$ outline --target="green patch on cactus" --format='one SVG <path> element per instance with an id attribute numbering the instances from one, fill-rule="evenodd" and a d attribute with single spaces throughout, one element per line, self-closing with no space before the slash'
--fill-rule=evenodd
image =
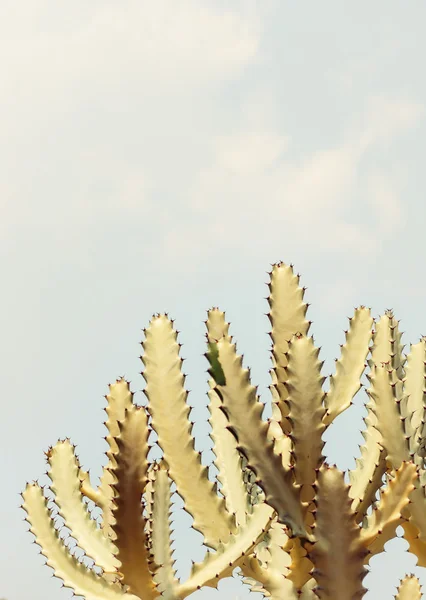
<path id="1" fill-rule="evenodd" d="M 226 380 L 225 375 L 219 360 L 219 353 L 217 343 L 213 342 L 208 342 L 208 352 L 206 353 L 206 357 L 210 363 L 211 367 L 208 371 L 215 381 L 217 385 L 221 385 L 222 386 L 226 385 Z"/>

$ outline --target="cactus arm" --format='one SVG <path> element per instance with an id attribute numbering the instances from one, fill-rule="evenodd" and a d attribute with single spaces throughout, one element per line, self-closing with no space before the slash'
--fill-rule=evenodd
<path id="1" fill-rule="evenodd" d="M 301 486 L 302 499 L 311 502 L 316 494 L 313 488 L 317 476 L 316 472 L 323 460 L 322 451 L 324 444 L 321 437 L 325 427 L 322 421 L 324 414 L 322 385 L 325 379 L 321 376 L 321 364 L 318 359 L 319 350 L 314 347 L 313 339 L 297 334 L 291 340 L 288 353 L 288 380 L 286 386 L 288 390 L 289 419 L 291 423 L 292 432 L 294 468 L 296 483 Z"/>
<path id="2" fill-rule="evenodd" d="M 248 509 L 248 497 L 246 488 L 242 476 L 241 457 L 237 450 L 236 440 L 232 435 L 227 428 L 228 424 L 227 418 L 220 409 L 221 402 L 217 394 L 214 390 L 210 390 L 208 393 L 210 399 L 209 408 L 211 414 L 210 421 L 212 428 L 211 437 L 214 443 L 214 451 L 216 458 L 214 462 L 219 471 L 218 478 L 222 486 L 221 489 L 224 497 L 227 510 L 230 514 L 234 514 L 237 525 L 243 525 L 246 521 Z"/>
<path id="3" fill-rule="evenodd" d="M 270 309 L 268 316 L 272 327 L 270 335 L 272 342 L 272 361 L 273 367 L 270 373 L 272 378 L 271 390 L 273 402 L 278 409 L 276 417 L 285 433 L 289 433 L 292 428 L 288 420 L 288 407 L 287 403 L 288 393 L 286 386 L 287 378 L 286 368 L 288 363 L 287 358 L 289 340 L 297 333 L 307 336 L 310 325 L 310 322 L 305 319 L 308 306 L 304 301 L 305 288 L 299 287 L 299 276 L 294 274 L 292 265 L 288 266 L 281 262 L 273 265 L 268 286 L 270 291 L 268 302 Z"/>
<path id="4" fill-rule="evenodd" d="M 413 575 L 410 575 L 401 580 L 395 600 L 421 600 L 421 589 L 420 584 L 418 578 Z"/>
<path id="5" fill-rule="evenodd" d="M 356 518 L 358 522 L 362 520 L 376 492 L 382 484 L 382 477 L 387 467 L 388 450 L 384 445 L 382 434 L 382 428 L 379 424 L 378 414 L 386 414 L 386 398 L 390 405 L 390 427 L 385 427 L 390 443 L 390 447 L 404 460 L 408 459 L 404 447 L 409 445 L 404 443 L 400 435 L 392 436 L 392 419 L 396 427 L 396 432 L 402 432 L 403 437 L 405 428 L 402 422 L 402 414 L 399 410 L 399 418 L 395 413 L 395 408 L 402 398 L 402 382 L 400 378 L 403 374 L 403 367 L 405 359 L 402 353 L 401 334 L 398 330 L 398 324 L 393 315 L 392 311 L 388 310 L 375 324 L 372 337 L 371 357 L 367 361 L 371 371 L 367 377 L 371 382 L 378 370 L 388 363 L 393 369 L 389 375 L 389 382 L 393 389 L 394 401 L 390 402 L 389 391 L 385 383 L 386 390 L 382 397 L 378 396 L 380 406 L 377 412 L 377 404 L 370 394 L 370 400 L 367 404 L 366 430 L 362 433 L 366 443 L 361 448 L 361 456 L 356 462 L 356 469 L 350 473 L 350 480 L 351 484 L 350 495 L 354 500 L 352 507 L 357 513 Z M 397 467 L 402 463 L 398 462 Z"/>
<path id="6" fill-rule="evenodd" d="M 237 449 L 237 444 L 235 438 L 227 428 L 228 424 L 227 418 L 220 409 L 221 401 L 214 388 L 215 384 L 215 379 L 210 379 L 208 396 L 210 401 L 208 406 L 211 416 L 209 421 L 212 428 L 211 437 L 214 443 L 212 448 L 216 458 L 214 463 L 218 471 L 218 479 L 222 486 L 221 491 L 224 497 L 228 512 L 235 515 L 237 525 L 243 525 L 246 521 L 249 501 L 246 487 L 243 480 L 243 474 L 240 454 Z M 225 336 L 230 340 L 228 335 L 229 325 L 225 320 L 225 314 L 216 308 L 208 310 L 208 318 L 206 322 L 208 344 Z"/>
<path id="7" fill-rule="evenodd" d="M 132 401 L 133 395 L 129 388 L 128 383 L 122 377 L 108 387 L 110 391 L 106 398 L 108 403 L 106 408 L 107 418 L 105 425 L 108 430 L 108 434 L 105 438 L 108 444 L 109 448 L 106 453 L 108 461 L 103 469 L 98 490 L 98 494 L 102 500 L 101 505 L 103 512 L 103 522 L 102 526 L 105 536 L 112 537 L 113 533 L 111 526 L 113 519 L 112 511 L 113 507 L 112 503 L 114 494 L 113 486 L 115 482 L 112 472 L 116 465 L 114 456 L 117 451 L 115 438 L 119 435 L 119 427 L 118 423 L 123 420 L 126 410 L 131 410 L 133 405 Z"/>
<path id="8" fill-rule="evenodd" d="M 146 546 L 145 521 L 143 516 L 141 499 L 147 480 L 147 469 L 148 437 L 149 433 L 145 409 L 132 406 L 132 410 L 126 412 L 124 420 L 118 423 L 120 433 L 115 438 L 116 450 L 114 454 L 115 462 L 113 473 L 115 480 L 114 488 L 115 492 L 113 511 L 114 521 L 111 525 L 115 535 L 114 541 L 118 550 L 117 557 L 121 564 L 120 570 L 126 583 L 130 587 L 130 591 L 144 600 L 150 600 L 159 596 L 151 574 L 148 550 Z"/>
<path id="9" fill-rule="evenodd" d="M 418 475 L 416 467 L 413 463 L 402 463 L 401 467 L 395 472 L 394 477 L 387 477 L 387 484 L 381 491 L 379 503 L 373 508 L 373 512 L 366 518 L 366 522 L 361 531 L 361 539 L 363 543 L 369 550 L 368 560 L 375 554 L 382 551 L 386 542 L 394 537 L 397 526 L 401 524 L 403 520 L 402 514 L 403 508 L 409 504 L 409 496 L 414 488 L 414 482 Z"/>
<path id="10" fill-rule="evenodd" d="M 411 346 L 411 351 L 407 357 L 405 369 L 404 394 L 400 403 L 400 411 L 404 422 L 405 436 L 408 441 L 410 455 L 415 463 L 420 469 L 420 478 L 415 481 L 415 488 L 411 495 L 411 501 L 404 512 L 404 516 L 410 519 L 405 530 L 407 540 L 412 548 L 416 548 L 416 552 L 420 561 L 424 561 L 426 542 L 426 499 L 425 494 L 426 472 L 424 468 L 424 452 L 422 447 L 424 443 L 424 414 L 426 363 L 425 365 L 426 352 L 426 340 L 423 336 L 419 343 Z M 416 535 L 411 531 L 416 530 Z"/>
<path id="11" fill-rule="evenodd" d="M 216 552 L 208 552 L 202 562 L 193 566 L 189 579 L 178 587 L 177 596 L 182 599 L 203 586 L 216 587 L 220 579 L 231 575 L 234 569 L 241 564 L 245 556 L 249 554 L 270 526 L 273 516 L 273 512 L 270 507 L 265 504 L 260 504 L 255 507 L 253 512 L 245 525 L 238 528 L 235 534 L 224 544 L 220 543 Z"/>
<path id="12" fill-rule="evenodd" d="M 371 397 L 366 407 L 368 412 L 365 420 L 366 428 L 362 433 L 366 443 L 361 447 L 361 457 L 356 460 L 356 468 L 348 474 L 351 486 L 349 493 L 353 500 L 352 507 L 357 513 L 356 517 L 357 521 L 361 521 L 374 498 L 376 492 L 382 484 L 382 477 L 386 470 L 386 458 L 389 451 L 382 446 L 384 444 L 376 413 L 377 409 L 375 401 Z M 395 403 L 396 395 L 401 396 L 401 387 L 397 372 L 402 374 L 401 368 L 404 363 L 400 341 L 401 335 L 398 331 L 398 327 L 391 311 L 387 311 L 376 324 L 372 336 L 373 344 L 371 350 L 371 358 L 367 361 L 372 371 L 373 377 L 375 370 L 385 363 L 390 363 L 394 369 L 391 374 L 389 384 L 395 384 L 395 399 L 389 402 L 393 419 L 396 424 L 396 431 L 403 431 L 401 420 L 401 414 L 395 415 Z M 378 414 L 386 413 L 386 404 L 382 402 Z M 392 426 L 387 428 L 388 437 L 392 437 Z M 386 393 L 389 397 L 389 389 L 386 389 L 385 396 L 378 399 L 386 400 Z M 391 441 L 390 445 L 395 447 L 395 442 Z"/>
<path id="13" fill-rule="evenodd" d="M 356 518 L 357 522 L 362 521 L 369 506 L 374 502 L 376 492 L 381 486 L 383 482 L 382 478 L 387 468 L 386 459 L 387 455 L 387 451 L 383 446 L 383 441 L 382 436 L 377 426 L 378 420 L 374 411 L 375 407 L 374 401 L 370 400 L 366 405 L 367 415 L 364 420 L 366 427 L 362 432 L 365 442 L 360 448 L 361 452 L 361 456 L 356 459 L 356 465 L 355 469 L 349 472 L 349 476 L 350 486 L 349 495 L 353 499 L 352 508 L 356 513 Z M 379 357 L 384 356 L 389 348 L 382 341 L 379 345 L 373 346 L 372 352 L 374 359 L 369 362 L 370 368 L 374 369 L 375 361 Z M 377 340 L 377 331 L 373 335 L 373 342 Z"/>
<path id="14" fill-rule="evenodd" d="M 319 471 L 318 478 L 316 502 L 317 506 L 315 534 L 317 540 L 310 551 L 310 557 L 315 566 L 313 573 L 318 585 L 316 592 L 320 600 L 351 600 L 362 597 L 366 590 L 362 585 L 362 581 L 367 572 L 363 562 L 366 553 L 361 541 L 360 529 L 355 520 L 355 516 L 350 507 L 351 501 L 348 495 L 348 489 L 344 481 L 343 474 L 334 467 L 323 465 Z"/>
<path id="15" fill-rule="evenodd" d="M 256 483 L 265 491 L 265 501 L 276 510 L 279 520 L 291 528 L 294 535 L 308 536 L 304 522 L 303 506 L 300 500 L 300 487 L 295 484 L 292 471 L 283 467 L 281 456 L 275 454 L 272 442 L 268 440 L 267 432 L 268 426 L 261 418 L 263 405 L 256 396 L 256 388 L 251 385 L 248 369 L 242 369 L 242 356 L 237 356 L 235 345 L 224 337 L 215 344 L 211 344 L 212 348 L 217 355 L 227 385 L 218 384 L 216 389 L 221 398 L 223 407 L 242 451 L 247 457 L 249 468 L 253 470 L 257 477 Z M 210 362 L 212 352 L 205 355 Z M 214 377 L 214 369 L 209 371 Z M 218 380 L 223 382 L 223 377 Z"/>
<path id="16" fill-rule="evenodd" d="M 194 449 L 194 440 L 191 434 L 191 425 L 188 418 L 190 409 L 186 401 L 187 393 L 184 387 L 184 377 L 181 371 L 182 360 L 179 356 L 179 345 L 177 341 L 177 334 L 168 318 L 165 315 L 154 317 L 145 333 L 143 362 L 145 366 L 143 375 L 147 383 L 144 392 L 148 399 L 148 409 L 152 417 L 152 425 L 158 435 L 158 442 L 164 453 L 164 457 L 169 467 L 170 476 L 175 482 L 184 501 L 186 510 L 194 517 L 193 527 L 204 535 L 205 544 L 213 548 L 217 546 L 219 540 L 226 541 L 233 529 L 233 517 L 227 513 L 224 501 L 216 493 L 214 484 L 209 481 L 207 467 L 202 466 L 200 455 Z"/>
<path id="17" fill-rule="evenodd" d="M 345 334 L 346 339 L 341 348 L 341 356 L 336 362 L 336 372 L 330 379 L 330 389 L 325 398 L 326 413 L 323 422 L 328 425 L 340 414 L 349 407 L 354 397 L 361 387 L 360 380 L 366 366 L 365 361 L 369 351 L 369 344 L 372 337 L 372 330 L 373 320 L 370 314 L 370 310 L 362 306 L 355 310 L 354 316 L 350 320 L 350 328 Z"/>
<path id="18" fill-rule="evenodd" d="M 74 448 L 68 439 L 57 444 L 47 452 L 50 469 L 48 475 L 52 481 L 51 489 L 55 496 L 55 501 L 59 509 L 59 513 L 65 521 L 67 527 L 72 531 L 72 535 L 76 540 L 78 545 L 84 550 L 86 554 L 94 560 L 96 565 L 107 571 L 115 571 L 119 564 L 114 555 L 115 549 L 111 540 L 105 537 L 102 530 L 97 528 L 96 521 L 90 518 L 87 507 L 83 502 L 78 474 L 79 470 L 79 464 L 74 452 Z"/>
<path id="19" fill-rule="evenodd" d="M 386 310 L 385 312 L 375 324 L 375 328 L 373 334 L 373 345 L 371 349 L 371 358 L 367 361 L 370 367 L 384 363 L 390 363 L 395 375 L 396 380 L 401 380 L 404 375 L 404 367 L 406 359 L 403 353 L 404 346 L 401 343 L 402 333 L 399 331 L 398 322 L 395 318 L 392 310 Z"/>
<path id="20" fill-rule="evenodd" d="M 361 452 L 361 456 L 356 459 L 356 465 L 355 469 L 349 472 L 349 480 L 350 484 L 349 495 L 353 501 L 352 504 L 352 509 L 356 514 L 356 519 L 358 523 L 363 519 L 369 506 L 374 502 L 376 493 L 383 483 L 382 478 L 386 470 L 386 452 L 380 445 L 381 438 L 380 434 L 373 424 L 378 422 L 374 415 L 371 411 L 371 407 L 367 406 L 368 413 L 365 419 L 366 429 L 362 432 L 365 442 L 360 448 Z"/>
<path id="21" fill-rule="evenodd" d="M 179 582 L 175 579 L 175 572 L 173 566 L 174 562 L 172 558 L 171 545 L 170 511 L 171 507 L 170 500 L 171 496 L 170 481 L 165 463 L 163 462 L 155 466 L 155 476 L 153 488 L 152 540 L 152 550 L 154 561 L 158 568 L 154 577 L 158 590 L 166 600 L 174 600 L 176 597 L 176 590 Z"/>
<path id="22" fill-rule="evenodd" d="M 420 440 L 417 435 L 423 435 L 423 422 L 426 403 L 426 390 L 425 386 L 426 372 L 426 338 L 423 336 L 420 342 L 411 346 L 411 350 L 407 357 L 407 361 L 405 370 L 404 393 L 407 397 L 407 409 L 410 416 L 410 425 L 412 430 L 411 443 L 411 449 L 413 453 L 417 453 L 419 449 L 419 444 Z"/>
<path id="23" fill-rule="evenodd" d="M 400 380 L 404 379 L 406 363 L 406 357 L 403 352 L 404 346 L 401 341 L 402 337 L 402 332 L 399 331 L 399 322 L 395 318 L 392 310 L 385 312 L 388 316 L 390 324 L 392 350 L 391 359 L 392 368 L 395 370 L 396 377 Z"/>
<path id="24" fill-rule="evenodd" d="M 401 342 L 402 333 L 398 330 L 398 322 L 394 317 L 392 310 L 386 310 L 385 312 L 375 324 L 375 328 L 373 332 L 373 344 L 371 348 L 371 357 L 367 362 L 372 372 L 379 367 L 388 364 L 390 373 L 390 382 L 394 389 L 395 398 L 399 401 L 402 397 L 403 388 L 404 366 L 407 358 L 403 355 L 403 346 Z M 374 426 L 377 426 L 377 419 L 375 415 L 372 421 Z M 374 402 L 370 407 L 374 408 Z"/>
<path id="25" fill-rule="evenodd" d="M 89 570 L 69 553 L 63 542 L 59 537 L 54 525 L 51 513 L 47 507 L 47 500 L 44 496 L 41 488 L 36 484 L 28 484 L 23 494 L 23 508 L 27 513 L 27 519 L 30 524 L 30 530 L 35 537 L 35 542 L 42 547 L 41 553 L 47 558 L 47 565 L 52 568 L 56 577 L 62 579 L 64 586 L 72 589 L 76 595 L 82 596 L 87 600 L 139 600 L 134 596 L 124 592 L 119 584 L 107 582 L 104 578 Z"/>
<path id="26" fill-rule="evenodd" d="M 421 446 L 422 438 L 421 434 L 423 427 L 422 422 L 416 429 L 413 425 L 412 418 L 415 416 L 409 407 L 409 396 L 405 395 L 405 391 L 399 403 L 399 411 L 401 416 L 405 438 L 407 442 L 408 452 L 411 459 L 420 469 L 420 474 L 421 482 L 424 486 L 426 473 L 424 470 L 424 456 L 422 456 Z M 402 395 L 403 388 L 401 388 L 401 393 Z"/>
<path id="27" fill-rule="evenodd" d="M 380 366 L 373 366 L 372 370 L 369 376 L 371 386 L 367 391 L 371 400 L 371 407 L 378 422 L 374 424 L 382 436 L 382 441 L 387 453 L 386 459 L 395 469 L 399 468 L 402 462 L 410 460 L 409 454 L 409 450 L 399 409 L 400 398 L 398 398 L 399 387 L 393 383 L 395 371 L 388 372 L 388 365 L 384 364 Z"/>

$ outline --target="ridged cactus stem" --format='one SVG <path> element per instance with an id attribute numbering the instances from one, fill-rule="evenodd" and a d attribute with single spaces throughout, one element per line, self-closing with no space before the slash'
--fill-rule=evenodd
<path id="1" fill-rule="evenodd" d="M 219 498 L 214 485 L 208 480 L 208 467 L 202 466 L 200 454 L 194 450 L 194 439 L 191 433 L 192 426 L 188 417 L 190 409 L 187 403 L 187 392 L 184 387 L 184 376 L 181 371 L 182 360 L 179 355 L 179 346 L 172 322 L 164 314 L 153 318 L 145 333 L 143 361 L 145 367 L 143 375 L 147 383 L 144 392 L 148 399 L 148 409 L 152 419 L 152 425 L 158 435 L 158 444 L 162 449 L 172 477 L 176 484 L 185 503 L 185 508 L 194 518 L 194 528 L 204 534 L 205 545 L 215 548 L 220 540 L 225 543 L 234 530 L 233 517 L 227 513 L 224 500 Z"/>

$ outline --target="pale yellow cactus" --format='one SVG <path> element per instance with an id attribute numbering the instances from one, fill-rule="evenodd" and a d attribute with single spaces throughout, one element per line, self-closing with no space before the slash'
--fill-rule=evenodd
<path id="1" fill-rule="evenodd" d="M 387 311 L 377 325 L 377 331 L 380 335 L 380 339 L 373 349 L 370 365 L 371 369 L 369 376 L 371 386 L 368 392 L 370 396 L 369 406 L 373 414 L 374 427 L 377 432 L 376 436 L 390 472 L 397 468 L 403 461 L 412 460 L 417 466 L 419 476 L 415 481 L 415 488 L 411 494 L 410 503 L 403 511 L 404 519 L 402 523 L 405 532 L 404 537 L 408 541 L 410 551 L 417 556 L 419 566 L 426 566 L 426 496 L 425 492 L 426 476 L 424 457 L 426 390 L 425 382 L 426 372 L 426 340 L 423 336 L 418 343 L 411 345 L 409 353 L 405 356 L 401 342 L 401 334 L 398 330 L 398 324 L 391 311 Z"/>
<path id="2" fill-rule="evenodd" d="M 148 600 L 161 596 L 169 600 L 184 598 L 203 585 L 215 586 L 222 577 L 229 576 L 263 535 L 270 523 L 273 510 L 264 504 L 258 506 L 242 526 L 232 525 L 232 533 L 224 542 L 217 537 L 215 552 L 209 552 L 203 562 L 194 566 L 188 580 L 181 584 L 175 577 L 171 548 L 169 516 L 170 508 L 170 472 L 166 460 L 150 465 L 147 460 L 149 427 L 147 409 L 134 405 L 128 382 L 122 379 L 111 385 L 108 400 L 109 462 L 104 468 L 100 486 L 96 491 L 92 486 L 88 474 L 81 469 L 74 448 L 68 440 L 61 441 L 47 452 L 50 480 L 58 513 L 92 566 L 88 567 L 74 557 L 62 540 L 54 523 L 56 516 L 55 510 L 49 504 L 42 487 L 36 483 L 28 484 L 23 494 L 23 505 L 32 532 L 55 575 L 63 580 L 64 585 L 88 600 L 116 600 L 120 598 Z M 91 516 L 83 499 L 85 495 L 103 510 L 104 519 L 100 528 Z M 211 497 L 212 506 L 217 509 L 216 518 L 222 517 L 224 523 L 232 523 L 233 515 L 222 508 L 218 498 L 215 506 Z M 169 329 L 172 325 L 165 316 L 154 319 L 154 324 Z M 157 381 L 158 366 L 151 363 L 147 380 Z M 194 510 L 202 514 L 201 507 L 204 498 L 200 495 Z M 156 344 L 155 333 L 150 343 Z"/>
<path id="3" fill-rule="evenodd" d="M 248 466 L 256 475 L 255 481 L 263 489 L 265 502 L 275 509 L 283 537 L 280 543 L 275 542 L 272 527 L 242 569 L 253 589 L 273 598 L 317 598 L 346 600 L 363 597 L 365 590 L 362 583 L 368 561 L 373 555 L 382 551 L 385 543 L 394 536 L 397 526 L 406 522 L 403 512 L 412 509 L 408 501 L 419 485 L 418 465 L 413 463 L 395 396 L 403 389 L 399 379 L 405 375 L 400 334 L 392 314 L 388 311 L 373 333 L 373 320 L 368 309 L 361 307 L 355 310 L 327 395 L 322 390 L 321 364 L 312 338 L 307 336 L 309 323 L 305 318 L 307 305 L 303 301 L 304 289 L 298 287 L 299 278 L 294 275 L 292 268 L 280 263 L 272 268 L 269 297 L 273 364 L 273 401 L 277 409 L 268 425 L 261 418 L 263 407 L 250 380 L 249 370 L 243 368 L 242 359 L 228 334 L 209 342 L 210 373 L 216 382 L 215 389 L 239 449 L 247 458 Z M 373 340 L 370 379 L 373 383 L 366 421 L 365 443 L 347 486 L 340 471 L 326 464 L 322 452 L 324 432 L 337 415 L 349 407 L 358 390 L 370 347 Z M 394 374 L 388 374 L 388 367 L 382 365 L 383 360 L 393 365 Z M 385 485 L 382 480 L 387 469 L 388 473 Z"/>
<path id="4" fill-rule="evenodd" d="M 424 496 L 426 343 L 425 337 L 405 358 L 397 321 L 389 310 L 374 327 L 370 311 L 361 305 L 353 314 L 328 392 L 323 389 L 322 363 L 309 330 L 304 292 L 292 267 L 279 263 L 272 268 L 269 297 L 272 347 L 272 419 L 262 420 L 263 407 L 232 340 L 224 314 L 217 307 L 207 312 L 207 357 L 210 363 L 209 402 L 211 433 L 220 489 L 211 481 L 194 444 L 177 333 L 167 315 L 155 315 L 144 332 L 143 355 L 146 407 L 135 406 L 128 382 L 122 379 L 113 384 L 107 397 L 108 460 L 97 489 L 91 485 L 89 474 L 82 470 L 69 439 L 60 442 L 47 452 L 56 512 L 38 484 L 28 484 L 22 496 L 30 528 L 56 576 L 87 600 L 152 600 L 161 596 L 169 600 L 182 599 L 206 584 L 215 587 L 221 578 L 229 576 L 237 566 L 251 589 L 275 600 L 350 600 L 364 596 L 363 580 L 368 562 L 394 535 L 398 525 L 403 525 L 410 548 L 426 567 L 426 501 Z M 370 350 L 370 386 L 363 448 L 346 485 L 343 472 L 327 464 L 323 452 L 323 433 L 336 417 L 350 406 L 359 389 Z M 202 562 L 194 566 L 186 583 L 176 580 L 171 546 L 170 512 L 172 480 L 209 551 Z M 53 521 L 58 513 L 86 558 L 84 564 L 73 556 L 60 537 Z M 421 598 L 417 579 L 408 576 L 401 584 L 397 598 Z M 157 463 L 148 463 L 150 428 L 156 431 L 163 458 Z M 91 517 L 83 498 L 91 500 L 101 511 L 100 525 Z"/>

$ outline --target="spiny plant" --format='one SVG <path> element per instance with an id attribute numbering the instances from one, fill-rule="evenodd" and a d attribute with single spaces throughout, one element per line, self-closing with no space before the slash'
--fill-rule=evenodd
<path id="1" fill-rule="evenodd" d="M 410 503 L 404 508 L 401 522 L 410 551 L 417 556 L 419 566 L 426 566 L 426 497 L 425 493 L 426 479 L 425 462 L 426 358 L 426 338 L 422 336 L 418 343 L 411 345 L 409 354 L 404 356 L 400 332 L 392 311 L 387 311 L 379 323 L 378 332 L 382 338 L 372 353 L 370 380 L 370 403 L 368 407 L 373 417 L 376 434 L 381 446 L 381 472 L 385 469 L 391 472 L 399 467 L 404 461 L 411 460 L 416 465 L 419 476 L 414 482 L 415 487 L 410 496 Z M 380 365 L 374 359 L 374 352 L 378 353 L 378 359 L 382 361 Z"/>
<path id="2" fill-rule="evenodd" d="M 397 595 L 395 598 L 397 600 L 421 600 L 421 588 L 418 579 L 414 575 L 410 575 L 401 580 Z"/>
<path id="3" fill-rule="evenodd" d="M 363 306 L 355 310 L 328 393 L 324 393 L 318 351 L 309 335 L 304 292 L 291 266 L 280 263 L 272 267 L 269 296 L 273 363 L 272 378 L 273 416 L 266 422 L 262 420 L 263 407 L 230 337 L 224 313 L 216 308 L 209 311 L 206 323 L 210 370 L 209 411 L 220 490 L 208 477 L 208 471 L 195 450 L 177 334 L 167 315 L 155 315 L 145 333 L 143 357 L 147 407 L 135 406 L 127 381 L 117 380 L 107 397 L 108 459 L 98 489 L 93 488 L 88 473 L 82 470 L 69 439 L 61 442 L 47 452 L 54 503 L 48 501 L 40 485 L 28 484 L 22 496 L 30 527 L 56 575 L 87 600 L 127 598 L 183 598 L 203 585 L 215 586 L 238 566 L 248 584 L 274 599 L 361 598 L 364 593 L 362 582 L 369 557 L 381 551 L 400 523 L 408 524 L 412 551 L 421 542 L 408 495 L 419 488 L 420 459 L 410 460 L 422 453 L 418 424 L 407 453 L 397 465 L 380 421 L 387 421 L 380 411 L 383 394 L 390 394 L 384 383 L 379 391 L 374 379 L 361 454 L 346 486 L 342 472 L 324 462 L 322 434 L 337 415 L 349 407 L 359 388 L 369 350 L 374 371 L 377 362 L 398 355 L 400 340 L 387 313 L 374 330 L 370 311 Z M 187 582 L 177 582 L 170 545 L 170 485 L 171 479 L 210 551 L 202 563 L 194 566 Z M 70 554 L 53 523 L 58 513 L 91 563 L 89 568 Z M 164 457 L 159 464 L 148 464 L 148 435 L 153 428 Z M 102 512 L 101 527 L 90 515 L 82 498 L 90 499 Z M 415 589 L 412 578 L 401 583 L 400 596 Z M 402 367 L 395 358 L 394 377 L 403 377 Z M 400 410 L 401 401 L 392 393 L 392 403 Z M 417 382 L 418 368 L 411 380 Z"/>
<path id="4" fill-rule="evenodd" d="M 272 268 L 269 295 L 273 363 L 272 376 L 273 418 L 269 423 L 262 420 L 263 407 L 250 380 L 250 370 L 244 368 L 228 333 L 228 324 L 222 323 L 225 330 L 213 340 L 208 338 L 210 373 L 216 384 L 213 388 L 219 398 L 219 407 L 226 415 L 228 431 L 235 437 L 238 451 L 245 456 L 247 469 L 252 472 L 251 483 L 262 489 L 265 502 L 275 509 L 276 517 L 270 529 L 245 562 L 245 571 L 253 570 L 248 581 L 252 588 L 274 598 L 338 598 L 342 600 L 362 597 L 366 591 L 362 584 L 368 562 L 395 535 L 397 526 L 403 524 L 410 548 L 419 558 L 419 565 L 424 559 L 425 505 L 423 460 L 425 372 L 425 338 L 411 349 L 405 373 L 400 333 L 390 310 L 374 325 L 369 310 L 362 306 L 355 310 L 328 392 L 323 391 L 322 363 L 318 359 L 319 352 L 308 332 L 310 324 L 305 318 L 307 306 L 303 301 L 304 291 L 291 267 L 279 263 Z M 354 470 L 349 473 L 349 485 L 345 484 L 343 472 L 327 464 L 322 453 L 324 432 L 338 415 L 349 407 L 358 389 L 369 351 L 370 383 L 364 443 Z"/>
<path id="5" fill-rule="evenodd" d="M 242 526 L 237 525 L 234 514 L 227 511 L 213 484 L 207 479 L 207 469 L 201 465 L 200 456 L 195 451 L 184 421 L 179 416 L 179 411 L 188 412 L 182 385 L 179 352 L 171 322 L 164 316 L 154 318 L 146 332 L 144 364 L 147 384 L 145 392 L 149 399 L 148 407 L 136 406 L 127 381 L 121 379 L 111 386 L 107 397 L 108 463 L 104 468 L 99 487 L 94 490 L 88 473 L 81 468 L 74 447 L 68 439 L 60 441 L 46 452 L 51 483 L 50 490 L 54 503 L 38 483 L 27 484 L 23 497 L 23 506 L 32 532 L 55 575 L 63 580 L 62 584 L 88 600 L 115 600 L 119 598 L 149 600 L 161 595 L 168 599 L 184 598 L 204 585 L 216 586 L 219 579 L 230 575 L 268 527 L 273 510 L 265 504 L 256 506 Z M 207 541 L 214 552 L 209 552 L 201 563 L 194 565 L 189 579 L 182 584 L 176 579 L 171 548 L 170 509 L 171 495 L 171 476 L 177 484 L 179 493 L 194 516 L 194 527 L 205 532 Z M 150 424 L 155 430 L 159 414 L 162 425 L 158 427 L 159 441 L 167 458 L 171 451 L 174 457 L 169 467 L 166 457 L 157 463 L 148 463 Z M 78 559 L 70 552 L 54 524 L 59 515 L 87 560 Z M 88 497 L 102 512 L 102 522 L 100 528 L 83 499 Z M 163 410 L 170 411 L 169 420 L 162 416 Z"/>

